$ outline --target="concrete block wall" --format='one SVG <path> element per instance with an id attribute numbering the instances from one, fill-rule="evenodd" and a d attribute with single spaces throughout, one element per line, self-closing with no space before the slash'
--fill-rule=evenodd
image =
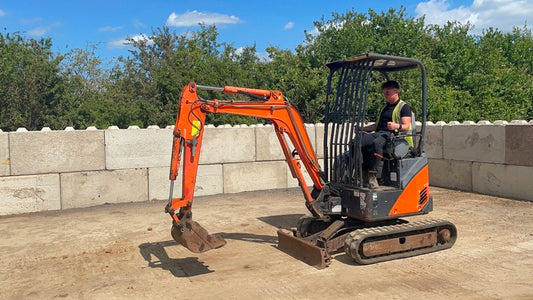
<path id="1" fill-rule="evenodd" d="M 143 201 L 158 199 L 168 199 L 170 183 L 168 179 L 172 139 L 172 127 L 162 128 L 155 126 L 143 129 L 134 126 L 124 130 L 113 126 L 105 130 L 90 128 L 86 130 L 75 130 L 71 128 L 61 131 L 53 131 L 46 128 L 40 131 L 30 131 L 20 129 L 15 132 L 0 132 L 0 215 L 84 207 L 108 203 Z M 526 200 L 533 200 L 533 122 L 515 121 L 510 123 L 500 122 L 429 123 L 426 129 L 425 150 L 429 157 L 430 183 L 436 186 Z M 272 125 L 207 126 L 205 130 L 195 195 L 209 195 L 247 191 L 298 187 L 298 182 L 292 176 L 286 163 Z M 322 164 L 324 124 L 307 125 L 306 128 L 319 159 Z M 181 197 L 181 176 L 175 183 L 174 196 Z M 307 185 L 313 184 L 304 170 Z"/>
<path id="2" fill-rule="evenodd" d="M 61 131 L 52 131 L 46 128 L 40 131 L 28 131 L 22 128 L 14 132 L 0 132 L 0 215 L 93 206 L 108 203 L 130 202 L 168 199 L 170 187 L 169 174 L 172 140 L 172 127 L 162 128 L 153 125 L 143 130 L 135 126 L 123 130 L 113 126 L 105 130 L 90 128 L 86 130 L 75 130 L 71 128 Z M 209 124 L 205 129 L 195 194 L 197 196 L 292 187 L 298 186 L 297 180 L 292 178 L 272 125 L 238 126 L 225 126 L 215 127 Z M 313 145 L 316 140 L 315 125 L 306 125 L 307 130 Z M 181 175 L 175 182 L 174 197 L 181 197 Z M 308 184 L 312 184 L 307 175 Z"/>
<path id="3" fill-rule="evenodd" d="M 455 122 L 446 123 L 442 122 L 435 124 L 429 123 L 426 129 L 426 145 L 425 149 L 429 159 L 430 185 L 456 189 L 483 194 L 533 201 L 533 121 L 528 122 L 516 120 L 511 122 L 499 121 L 492 123 L 486 121 L 461 123 Z"/>

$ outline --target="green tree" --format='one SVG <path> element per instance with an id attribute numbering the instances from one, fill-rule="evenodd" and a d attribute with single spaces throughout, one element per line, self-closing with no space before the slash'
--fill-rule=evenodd
<path id="1" fill-rule="evenodd" d="M 0 81 L 0 128 L 7 130 L 15 130 L 19 127 L 24 127 L 30 130 L 36 130 L 44 126 L 56 127 L 58 124 L 57 120 L 59 112 L 56 108 L 60 105 L 62 92 L 62 79 L 59 75 L 60 65 L 63 56 L 53 54 L 51 50 L 52 42 L 50 38 L 36 39 L 27 39 L 18 33 L 10 34 L 0 34 Z"/>
<path id="2" fill-rule="evenodd" d="M 306 122 L 322 122 L 328 72 L 327 63 L 362 53 L 371 52 L 417 58 L 426 66 L 428 77 L 428 121 L 444 121 L 533 119 L 533 37 L 526 25 L 506 34 L 490 27 L 480 35 L 471 35 L 472 25 L 453 22 L 442 25 L 425 25 L 424 17 L 412 18 L 403 7 L 380 12 L 369 10 L 366 14 L 350 10 L 340 13 L 334 11 L 329 19 L 323 18 L 315 23 L 316 30 L 306 32 L 305 41 L 293 50 L 268 47 L 268 59 L 259 58 L 255 44 L 237 49 L 230 43 L 219 42 L 217 28 L 201 24 L 198 30 L 178 35 L 167 27 L 154 29 L 149 37 L 129 39 L 130 54 L 106 65 L 95 55 L 97 46 L 88 45 L 86 49 L 74 49 L 63 55 L 51 53 L 52 39 L 28 39 L 18 33 L 0 35 L 0 129 L 13 130 L 23 126 L 33 131 L 47 125 L 58 130 L 70 125 L 80 129 L 93 125 L 103 129 L 112 124 L 124 128 L 131 125 L 147 126 L 152 125 L 166 126 L 174 123 L 178 98 L 183 87 L 191 81 L 204 85 L 219 86 L 229 85 L 281 91 L 290 102 L 297 107 Z M 392 79 L 398 80 L 402 86 L 402 98 L 408 101 L 417 113 L 421 112 L 419 72 L 412 71 L 391 74 Z M 213 124 L 249 124 L 266 122 L 259 119 L 231 115 L 213 114 L 207 116 L 207 122 Z M 370 89 L 368 113 L 377 113 L 383 102 L 379 87 L 385 77 L 376 75 Z M 206 99 L 257 101 L 241 95 L 226 95 L 212 90 L 199 90 L 199 96 Z"/>
<path id="3" fill-rule="evenodd" d="M 64 90 L 61 96 L 61 103 L 56 109 L 58 113 L 59 129 L 68 126 L 72 126 L 78 129 L 83 129 L 89 126 L 95 126 L 99 128 L 105 128 L 112 124 L 108 116 L 110 109 L 114 109 L 113 103 L 103 97 L 109 77 L 107 69 L 102 60 L 94 53 L 98 49 L 98 45 L 87 45 L 87 49 L 82 49 L 76 48 L 67 53 L 62 61 L 62 70 L 61 74 L 64 80 Z"/>

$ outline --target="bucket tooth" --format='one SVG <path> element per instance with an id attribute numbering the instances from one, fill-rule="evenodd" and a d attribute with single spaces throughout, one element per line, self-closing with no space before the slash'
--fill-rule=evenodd
<path id="1" fill-rule="evenodd" d="M 184 219 L 177 223 L 174 223 L 171 230 L 171 234 L 175 241 L 182 245 L 194 253 L 199 253 L 224 246 L 226 242 L 223 238 L 215 235 L 211 235 L 198 223 L 190 219 Z"/>

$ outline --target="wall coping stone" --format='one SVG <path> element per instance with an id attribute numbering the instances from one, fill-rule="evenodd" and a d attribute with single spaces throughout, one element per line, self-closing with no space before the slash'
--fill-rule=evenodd
<path id="1" fill-rule="evenodd" d="M 497 120 L 493 122 L 495 123 L 493 124 L 498 125 L 505 125 L 510 124 L 505 120 Z"/>
<path id="2" fill-rule="evenodd" d="M 476 123 L 479 125 L 492 125 L 492 123 L 490 121 L 486 120 L 481 120 Z"/>
<path id="3" fill-rule="evenodd" d="M 439 121 L 435 123 L 431 121 L 426 122 L 426 126 L 443 126 L 447 125 L 449 126 L 492 125 L 533 125 L 533 120 L 528 121 L 526 120 L 513 120 L 509 122 L 505 120 L 496 120 L 493 122 L 486 120 L 481 120 L 476 123 L 472 121 L 463 121 L 462 123 L 458 121 L 450 121 L 447 123 L 444 121 Z M 115 125 L 111 125 L 106 129 L 99 129 L 94 126 L 90 126 L 85 129 L 76 129 L 69 126 L 62 130 L 54 130 L 49 127 L 45 127 L 41 128 L 40 132 L 59 131 L 84 131 L 107 130 L 126 130 L 130 129 L 134 130 L 143 129 L 168 129 L 173 130 L 176 125 L 167 125 L 166 127 L 162 128 L 157 125 L 150 125 L 145 128 L 142 128 L 137 125 L 132 125 L 125 129 L 122 129 Z M 226 124 L 216 126 L 211 124 L 206 124 L 203 128 L 240 128 L 273 127 L 273 124 L 253 124 L 249 125 L 245 124 L 234 125 Z M 304 123 L 304 126 L 309 128 L 316 127 L 314 128 L 325 127 L 324 123 Z M 19 127 L 15 132 L 31 132 L 24 127 Z M 415 121 L 417 126 L 421 126 L 423 124 L 419 121 Z M 368 123 L 365 123 L 365 125 L 373 124 L 373 121 Z M 4 132 L 1 128 L 0 132 Z"/>

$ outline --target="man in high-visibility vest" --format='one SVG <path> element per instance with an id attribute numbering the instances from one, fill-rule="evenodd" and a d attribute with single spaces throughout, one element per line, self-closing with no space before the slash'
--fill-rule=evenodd
<path id="1" fill-rule="evenodd" d="M 377 179 L 377 170 L 378 164 L 383 155 L 383 149 L 388 138 L 395 133 L 402 131 L 411 131 L 411 109 L 407 103 L 400 99 L 399 92 L 400 87 L 398 82 L 390 80 L 383 83 L 381 87 L 386 103 L 382 109 L 375 123 L 366 126 L 362 129 L 366 132 L 375 131 L 372 133 L 363 135 L 361 142 L 361 147 L 369 147 L 372 154 L 369 161 L 368 176 L 368 183 L 370 188 L 375 188 L 379 187 Z M 413 147 L 412 135 L 405 138 L 410 146 Z"/>

